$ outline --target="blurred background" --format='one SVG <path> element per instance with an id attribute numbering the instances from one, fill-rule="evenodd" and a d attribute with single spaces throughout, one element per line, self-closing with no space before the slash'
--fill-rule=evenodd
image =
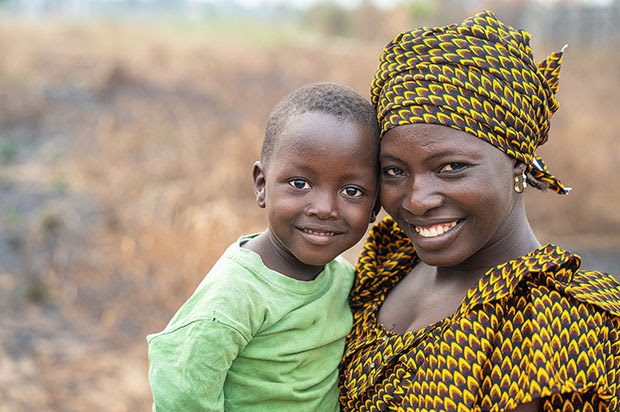
<path id="1" fill-rule="evenodd" d="M 264 212 L 255 205 L 250 170 L 259 153 L 266 120 L 271 107 L 293 89 L 316 80 L 346 83 L 367 97 L 381 49 L 399 32 L 417 27 L 455 23 L 482 9 L 492 9 L 504 22 L 530 31 L 537 61 L 568 43 L 559 90 L 560 109 L 553 119 L 549 142 L 539 150 L 549 166 L 574 191 L 564 197 L 529 189 L 526 195 L 531 223 L 541 242 L 552 242 L 581 253 L 588 268 L 620 273 L 620 139 L 620 106 L 619 1 L 456 1 L 452 0 L 312 2 L 308 1 L 124 0 L 0 0 L 0 314 L 0 411 L 134 411 L 150 409 L 145 334 L 161 330 L 227 246 L 242 234 L 264 230 Z M 359 246 L 346 255 L 354 262 Z"/>

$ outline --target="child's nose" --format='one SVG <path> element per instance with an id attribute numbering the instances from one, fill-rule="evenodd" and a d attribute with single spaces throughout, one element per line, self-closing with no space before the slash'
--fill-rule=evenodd
<path id="1" fill-rule="evenodd" d="M 314 215 L 322 219 L 337 218 L 338 214 L 336 202 L 337 202 L 336 196 L 326 192 L 322 192 L 316 191 L 312 201 L 308 207 L 306 211 L 306 215 Z"/>

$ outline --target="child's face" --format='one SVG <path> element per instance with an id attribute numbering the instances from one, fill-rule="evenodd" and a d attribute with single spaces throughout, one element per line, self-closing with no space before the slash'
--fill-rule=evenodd
<path id="1" fill-rule="evenodd" d="M 340 120 L 332 115 L 318 112 L 309 112 L 292 118 L 278 137 L 268 165 L 264 170 L 264 201 L 272 240 L 278 254 L 284 258 L 302 265 L 322 266 L 358 242 L 366 232 L 377 195 L 377 163 L 378 141 L 377 136 L 353 122 Z"/>

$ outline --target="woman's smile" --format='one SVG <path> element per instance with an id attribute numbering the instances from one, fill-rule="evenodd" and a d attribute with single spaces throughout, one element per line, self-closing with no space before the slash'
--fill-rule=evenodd
<path id="1" fill-rule="evenodd" d="M 507 233 L 512 233 L 511 215 L 515 198 L 513 193 L 514 161 L 490 144 L 465 132 L 439 125 L 411 124 L 390 129 L 384 136 L 381 143 L 381 202 L 384 208 L 407 234 L 413 243 L 419 256 L 425 263 L 435 266 L 450 267 L 466 262 Z"/>
<path id="2" fill-rule="evenodd" d="M 433 238 L 444 234 L 448 232 L 456 226 L 459 221 L 456 220 L 446 224 L 437 224 L 430 226 L 426 226 L 414 225 L 414 229 L 416 233 L 423 237 L 428 238 Z"/>
<path id="3" fill-rule="evenodd" d="M 467 237 L 467 231 L 464 227 L 466 224 L 466 219 L 455 219 L 455 220 L 434 224 L 430 223 L 420 224 L 411 224 L 409 229 L 405 229 L 405 231 L 418 250 L 432 251 L 449 250 L 454 248 L 460 242 L 462 232 Z"/>

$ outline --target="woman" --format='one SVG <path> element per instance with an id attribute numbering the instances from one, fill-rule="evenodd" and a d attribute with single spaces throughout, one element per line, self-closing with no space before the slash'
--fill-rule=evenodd
<path id="1" fill-rule="evenodd" d="M 341 370 L 341 403 L 344 411 L 509 410 L 581 411 L 617 410 L 620 376 L 620 288 L 609 274 L 579 270 L 580 258 L 552 244 L 541 246 L 529 226 L 523 204 L 523 193 L 527 185 L 564 194 L 569 190 L 549 172 L 534 150 L 547 140 L 550 117 L 559 105 L 554 96 L 558 86 L 561 51 L 536 66 L 529 43 L 529 34 L 503 24 L 490 12 L 481 12 L 460 24 L 439 28 L 424 28 L 401 34 L 384 49 L 371 91 L 382 129 L 381 152 L 381 204 L 390 216 L 373 228 L 357 265 L 358 275 L 350 297 L 355 323 L 347 342 Z"/>

